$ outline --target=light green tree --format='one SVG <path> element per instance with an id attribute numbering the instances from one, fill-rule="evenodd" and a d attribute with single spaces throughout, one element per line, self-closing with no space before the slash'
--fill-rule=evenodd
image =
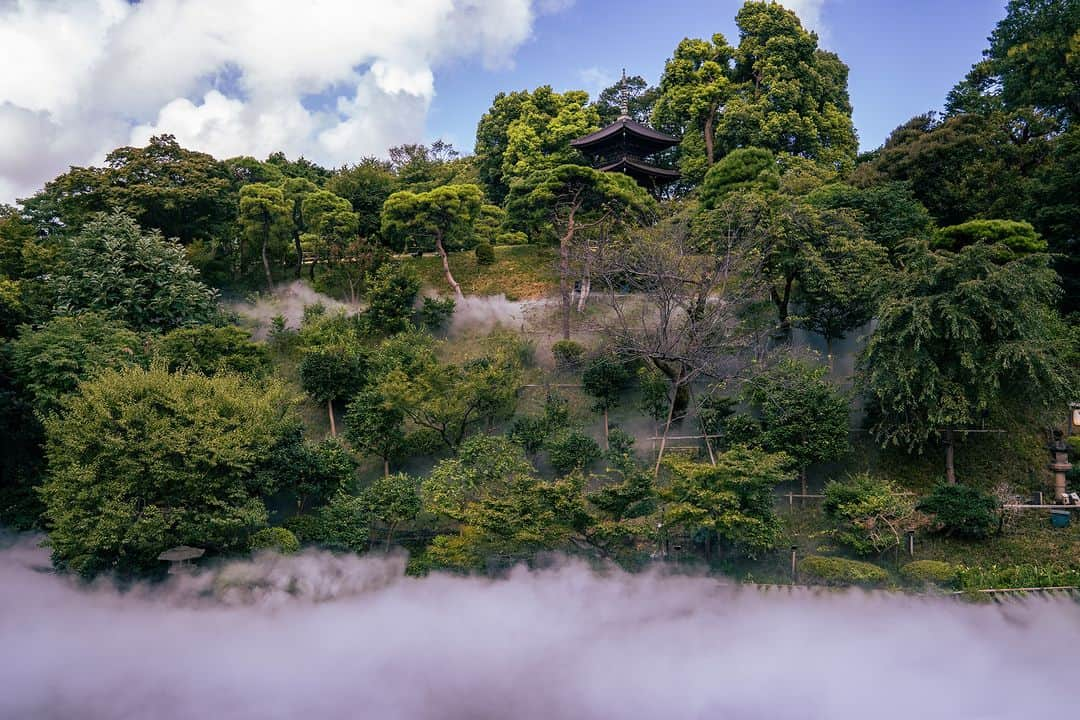
<path id="1" fill-rule="evenodd" d="M 681 461 L 668 464 L 672 480 L 659 492 L 664 504 L 665 528 L 680 528 L 692 535 L 702 531 L 706 534 L 705 555 L 710 561 L 714 556 L 718 543 L 725 543 L 753 554 L 773 549 L 780 540 L 783 525 L 775 514 L 773 492 L 775 486 L 789 478 L 790 459 L 785 453 L 769 453 L 763 450 L 737 446 L 717 456 L 715 466 Z"/>
<path id="2" fill-rule="evenodd" d="M 292 204 L 286 202 L 282 189 L 266 184 L 256 183 L 241 187 L 238 220 L 246 239 L 251 246 L 259 249 L 268 290 L 273 290 L 273 280 L 270 262 L 270 253 L 279 251 L 287 242 L 291 234 L 292 222 Z"/>
<path id="3" fill-rule="evenodd" d="M 119 322 L 99 313 L 85 313 L 77 316 L 59 316 L 37 329 L 24 325 L 18 338 L 11 343 L 11 359 L 16 378 L 32 397 L 35 410 L 43 417 L 59 409 L 62 399 L 76 391 L 79 383 L 109 369 L 120 369 L 146 362 L 142 337 Z"/>
<path id="4" fill-rule="evenodd" d="M 370 517 L 380 522 L 386 527 L 385 550 L 389 551 L 396 529 L 403 523 L 415 519 L 420 512 L 422 504 L 417 481 L 404 472 L 376 479 L 364 492 L 363 497 L 367 506 Z"/>
<path id="5" fill-rule="evenodd" d="M 177 545 L 192 545 L 218 554 L 246 549 L 248 535 L 266 525 L 268 515 L 262 497 L 277 490 L 258 469 L 276 443 L 296 425 L 291 399 L 281 384 L 255 385 L 231 374 L 208 378 L 195 374 L 169 374 L 164 368 L 111 370 L 81 385 L 79 393 L 64 401 L 63 412 L 45 421 L 49 472 L 41 488 L 53 560 L 57 566 L 87 576 L 113 571 L 123 575 L 151 572 L 162 567 L 157 554 Z"/>
<path id="6" fill-rule="evenodd" d="M 454 278 L 449 265 L 447 249 L 468 248 L 475 242 L 474 227 L 480 216 L 483 196 L 479 186 L 469 184 L 443 186 L 424 193 L 401 191 L 390 196 L 384 205 L 382 217 L 382 234 L 396 250 L 402 251 L 410 247 L 419 250 L 434 249 L 440 256 L 447 282 L 459 298 L 463 296 L 460 286 Z"/>
<path id="7" fill-rule="evenodd" d="M 556 94 L 549 85 L 534 90 L 498 94 L 478 124 L 475 151 L 480 180 L 489 198 L 500 203 L 504 200 L 513 182 L 535 172 L 569 163 L 583 163 L 585 157 L 568 146 L 570 140 L 596 130 L 599 126 L 599 116 L 595 108 L 588 104 L 588 94 L 580 90 Z"/>

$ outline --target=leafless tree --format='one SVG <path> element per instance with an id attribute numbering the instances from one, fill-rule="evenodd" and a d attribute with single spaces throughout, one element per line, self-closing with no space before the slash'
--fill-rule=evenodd
<path id="1" fill-rule="evenodd" d="M 689 405 L 692 384 L 699 379 L 721 380 L 733 374 L 755 350 L 762 334 L 757 309 L 768 300 L 768 284 L 764 275 L 765 255 L 756 206 L 734 201 L 699 216 L 692 225 L 677 215 L 624 241 L 601 244 L 593 261 L 593 283 L 601 286 L 609 310 L 598 323 L 609 347 L 623 355 L 647 361 L 667 376 L 672 384 L 670 405 L 661 440 L 661 455 L 672 423 L 684 416 Z"/>

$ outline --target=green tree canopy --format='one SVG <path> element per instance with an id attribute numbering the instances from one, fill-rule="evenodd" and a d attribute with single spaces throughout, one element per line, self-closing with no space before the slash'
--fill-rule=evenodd
<path id="1" fill-rule="evenodd" d="M 100 313 L 85 313 L 80 315 L 58 317 L 37 328 L 24 326 L 18 338 L 11 343 L 11 358 L 16 380 L 32 395 L 35 411 L 44 416 L 59 409 L 61 401 L 76 390 L 79 383 L 109 369 L 120 369 L 145 362 L 142 338 L 120 322 Z"/>
<path id="2" fill-rule="evenodd" d="M 952 455 L 954 432 L 976 425 L 984 415 L 1013 402 L 1038 407 L 1065 400 L 1076 378 L 1064 364 L 1066 332 L 1053 307 L 1059 292 L 1057 277 L 1044 254 L 1029 254 L 1001 263 L 1004 246 L 975 243 L 955 252 L 931 252 L 924 246 L 905 259 L 906 271 L 894 276 L 879 310 L 878 324 L 860 360 L 862 384 L 868 394 L 875 435 L 880 442 L 920 451 L 931 438 L 944 438 L 946 445 L 946 477 L 955 483 Z"/>
<path id="3" fill-rule="evenodd" d="M 338 196 L 347 199 L 358 218 L 358 231 L 364 238 L 373 238 L 380 230 L 382 208 L 386 200 L 397 188 L 397 181 L 388 162 L 374 157 L 362 158 L 356 165 L 340 167 L 326 182 L 325 189 Z"/>
<path id="4" fill-rule="evenodd" d="M 1010 251 L 1009 257 L 1021 254 L 1034 252 L 1038 253 L 1047 251 L 1047 243 L 1038 234 L 1030 223 L 1021 221 L 993 220 L 974 220 L 958 225 L 941 228 L 931 240 L 932 247 L 956 251 L 971 244 L 980 243 L 991 245 L 1000 243 Z"/>
<path id="5" fill-rule="evenodd" d="M 772 152 L 761 148 L 744 148 L 735 150 L 727 154 L 709 169 L 705 176 L 700 192 L 702 207 L 706 209 L 713 209 L 719 200 L 730 193 L 751 190 L 768 192 L 779 189 L 780 169 L 775 156 Z"/>
<path id="6" fill-rule="evenodd" d="M 708 40 L 684 38 L 665 67 L 653 116 L 656 126 L 682 136 L 678 161 L 685 179 L 696 185 L 720 156 L 737 148 L 757 147 L 784 154 L 805 157 L 842 171 L 853 168 L 857 146 L 847 88 L 848 70 L 835 54 L 818 49 L 817 35 L 804 29 L 796 15 L 775 2 L 746 2 L 735 17 L 741 39 L 734 49 L 720 33 Z"/>
<path id="7" fill-rule="evenodd" d="M 253 342 L 249 332 L 233 325 L 219 326 L 205 325 L 191 328 L 179 328 L 164 335 L 154 344 L 155 354 L 165 360 L 170 371 L 188 370 L 210 375 L 223 371 L 259 377 L 265 376 L 270 371 L 270 358 L 264 345 Z"/>
<path id="8" fill-rule="evenodd" d="M 198 272 L 187 260 L 181 247 L 162 238 L 158 232 L 144 233 L 132 218 L 122 214 L 96 215 L 64 249 L 61 263 L 47 283 L 57 314 L 77 314 L 88 310 L 105 312 L 136 330 L 165 330 L 209 321 L 216 311 L 216 293 L 200 281 Z"/>
<path id="9" fill-rule="evenodd" d="M 471 247 L 475 240 L 474 228 L 481 211 L 483 195 L 478 185 L 446 185 L 424 193 L 405 191 L 392 194 L 384 205 L 382 217 L 382 235 L 398 252 L 410 248 L 424 251 L 435 250 L 440 255 L 447 282 L 458 297 L 462 296 L 461 288 L 452 275 L 446 250 Z"/>
<path id="10" fill-rule="evenodd" d="M 706 534 L 705 555 L 711 559 L 718 542 L 743 549 L 751 554 L 773 549 L 780 540 L 782 526 L 774 511 L 773 492 L 775 486 L 789 478 L 790 458 L 783 453 L 769 453 L 759 449 L 736 447 L 717 456 L 715 465 L 681 462 L 668 463 L 671 479 L 669 485 L 659 492 L 665 504 L 665 528 L 680 528 L 692 535 L 702 531 Z"/>
<path id="11" fill-rule="evenodd" d="M 806 470 L 809 465 L 839 460 L 850 451 L 849 434 L 849 400 L 828 382 L 826 368 L 812 366 L 794 357 L 783 357 L 772 366 L 748 380 L 743 391 L 743 397 L 759 418 L 761 432 L 756 441 L 770 452 L 782 452 L 791 458 L 801 477 L 804 495 Z"/>
<path id="12" fill-rule="evenodd" d="M 261 497 L 278 489 L 267 485 L 258 468 L 281 437 L 297 424 L 289 397 L 280 385 L 256 386 L 230 374 L 209 378 L 194 374 L 169 374 L 164 368 L 109 371 L 81 385 L 80 392 L 64 402 L 64 412 L 46 421 L 49 473 L 41 489 L 55 565 L 88 576 L 111 570 L 122 574 L 151 572 L 162 567 L 157 554 L 176 545 L 192 545 L 215 553 L 245 550 L 248 534 L 266 525 L 268 513 Z"/>
<path id="13" fill-rule="evenodd" d="M 496 202 L 502 202 L 514 181 L 530 174 L 568 163 L 581 163 L 585 158 L 569 146 L 569 141 L 598 129 L 600 121 L 596 108 L 588 104 L 588 95 L 584 91 L 554 92 L 550 86 L 542 86 L 534 90 L 498 94 L 478 124 L 475 153 L 480 180 L 489 198 Z"/>
<path id="14" fill-rule="evenodd" d="M 422 509 L 422 504 L 417 480 L 404 473 L 399 473 L 392 475 L 386 475 L 373 481 L 363 494 L 371 518 L 377 520 L 386 527 L 385 550 L 389 550 L 396 530 L 401 524 L 415 519 Z"/>
<path id="15" fill-rule="evenodd" d="M 270 185 L 257 183 L 244 186 L 240 191 L 240 197 L 238 221 L 249 246 L 260 253 L 268 291 L 273 289 L 270 255 L 280 256 L 291 235 L 293 216 L 293 203 L 286 200 L 282 189 Z"/>

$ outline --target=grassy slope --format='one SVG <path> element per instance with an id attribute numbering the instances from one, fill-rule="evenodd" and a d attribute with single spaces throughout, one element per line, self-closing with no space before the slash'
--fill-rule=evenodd
<path id="1" fill-rule="evenodd" d="M 483 296 L 503 294 L 510 300 L 536 299 L 552 294 L 556 289 L 558 280 L 555 266 L 556 254 L 553 248 L 534 245 L 498 246 L 494 247 L 496 260 L 493 265 L 481 266 L 476 263 L 475 255 L 471 251 L 453 253 L 448 256 L 451 270 L 465 294 Z M 426 287 L 443 294 L 450 293 L 439 257 L 433 255 L 407 260 L 419 273 Z"/>

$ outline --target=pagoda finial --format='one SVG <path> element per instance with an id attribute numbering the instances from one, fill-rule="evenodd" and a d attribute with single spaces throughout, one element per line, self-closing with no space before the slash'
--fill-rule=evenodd
<path id="1" fill-rule="evenodd" d="M 621 118 L 629 118 L 629 102 L 630 98 L 629 94 L 629 90 L 627 82 L 626 69 L 622 68 L 621 89 Z"/>

